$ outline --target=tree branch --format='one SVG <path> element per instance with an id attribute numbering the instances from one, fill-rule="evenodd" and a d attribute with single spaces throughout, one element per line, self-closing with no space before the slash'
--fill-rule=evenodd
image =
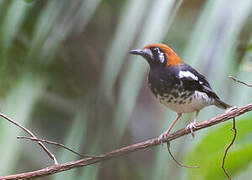
<path id="1" fill-rule="evenodd" d="M 225 164 L 226 156 L 229 150 L 234 143 L 235 140 L 237 135 L 236 123 L 235 122 L 235 116 L 233 119 L 233 125 L 232 130 L 234 131 L 234 135 L 230 143 L 225 150 L 224 155 L 222 161 L 222 166 L 221 166 L 225 174 L 229 180 L 232 180 L 231 176 L 229 175 L 224 166 Z"/>
<path id="2" fill-rule="evenodd" d="M 60 143 L 56 142 L 43 139 L 38 139 L 33 137 L 21 136 L 17 136 L 17 139 L 24 139 L 33 141 L 37 142 L 41 142 L 54 145 L 60 147 L 69 151 L 83 158 L 88 157 L 97 157 L 95 156 L 94 156 L 86 154 L 81 154 L 64 145 Z"/>
<path id="3" fill-rule="evenodd" d="M 170 142 L 167 142 L 167 148 L 168 152 L 177 165 L 181 167 L 188 168 L 200 168 L 200 166 L 189 166 L 181 163 L 177 160 L 176 159 L 172 153 L 171 154 L 170 146 Z"/>
<path id="4" fill-rule="evenodd" d="M 252 87 L 252 84 L 249 84 L 235 78 L 231 76 L 229 76 L 229 78 L 236 82 L 240 83 L 249 87 Z"/>
<path id="5" fill-rule="evenodd" d="M 11 123 L 20 128 L 27 133 L 32 137 L 36 139 L 38 138 L 28 129 L 22 126 L 22 125 L 8 117 L 4 114 L 0 112 L 0 117 L 2 117 Z M 54 162 L 54 164 L 58 164 L 56 157 L 50 152 L 42 142 L 39 141 L 37 142 L 41 147 Z"/>
<path id="6" fill-rule="evenodd" d="M 138 143 L 128 146 L 114 150 L 108 153 L 102 154 L 96 157 L 91 157 L 82 159 L 75 161 L 68 162 L 61 164 L 57 164 L 38 170 L 24 173 L 6 176 L 0 177 L 0 180 L 5 180 L 26 179 L 35 178 L 39 177 L 46 176 L 71 169 L 79 167 L 86 166 L 104 161 L 121 156 L 137 151 L 147 149 L 158 145 L 162 142 L 157 138 L 153 138 L 143 142 Z M 215 125 L 233 118 L 252 110 L 252 103 L 242 107 L 238 107 L 227 111 L 223 114 L 205 121 L 196 124 L 195 128 L 193 128 L 194 132 L 199 130 L 205 128 Z M 185 128 L 177 131 L 169 135 L 166 140 L 164 137 L 163 142 L 171 141 L 190 133 Z"/>

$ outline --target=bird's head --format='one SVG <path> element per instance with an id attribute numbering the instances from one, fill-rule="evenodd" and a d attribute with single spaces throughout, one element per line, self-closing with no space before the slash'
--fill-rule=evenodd
<path id="1" fill-rule="evenodd" d="M 183 64 L 183 62 L 178 56 L 171 48 L 164 44 L 151 44 L 146 46 L 142 49 L 135 49 L 130 51 L 130 53 L 136 55 L 140 55 L 146 59 L 150 65 L 151 66 L 165 66 L 163 67 L 171 66 L 175 66 Z"/>

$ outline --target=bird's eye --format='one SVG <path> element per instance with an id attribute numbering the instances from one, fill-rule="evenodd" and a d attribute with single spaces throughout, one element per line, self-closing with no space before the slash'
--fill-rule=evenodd
<path id="1" fill-rule="evenodd" d="M 151 50 L 156 54 L 160 52 L 159 48 L 155 47 Z"/>
<path id="2" fill-rule="evenodd" d="M 164 65 L 166 64 L 166 57 L 164 53 L 160 48 L 156 47 L 153 47 L 151 48 L 154 58 L 156 61 L 157 62 Z"/>

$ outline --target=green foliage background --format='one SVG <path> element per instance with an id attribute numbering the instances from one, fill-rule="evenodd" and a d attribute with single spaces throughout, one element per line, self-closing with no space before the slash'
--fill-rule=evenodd
<path id="1" fill-rule="evenodd" d="M 252 0 L 126 0 L 122 1 L 116 0 L 0 0 L 0 95 L 1 111 L 33 131 L 38 137 L 60 142 L 80 152 L 91 154 L 97 154 L 157 136 L 166 129 L 174 118 L 175 114 L 158 103 L 148 90 L 146 80 L 147 64 L 143 59 L 127 54 L 131 48 L 141 48 L 147 44 L 161 42 L 166 43 L 178 53 L 184 61 L 193 66 L 206 76 L 213 88 L 224 101 L 237 106 L 244 105 L 252 101 L 252 89 L 233 82 L 226 77 L 231 75 L 252 84 L 252 53 L 251 49 L 252 39 L 251 35 L 252 23 Z M 179 139 L 172 143 L 172 150 L 178 159 L 188 164 L 199 165 L 201 169 L 185 169 L 178 167 L 170 158 L 165 148 L 157 147 L 147 151 L 134 153 L 124 157 L 88 167 L 76 169 L 40 179 L 85 179 L 89 180 L 102 179 L 138 179 L 151 180 L 155 179 L 208 180 L 226 179 L 221 168 L 221 160 L 225 148 L 232 138 L 231 121 L 197 132 L 194 141 L 190 136 Z M 2 119 L 0 123 L 0 176 L 42 168 L 53 163 L 35 143 L 15 139 L 19 135 L 25 135 L 22 131 Z M 252 146 L 251 142 L 252 114 L 249 113 L 237 119 L 238 137 L 227 158 L 226 167 L 236 180 L 251 178 Z M 79 158 L 74 155 L 52 146 L 48 145 L 49 149 L 54 152 L 60 163 Z M 199 120 L 205 120 L 223 112 L 215 107 L 208 107 L 201 111 Z M 192 115 L 185 115 L 174 129 L 184 127 L 191 119 Z"/>

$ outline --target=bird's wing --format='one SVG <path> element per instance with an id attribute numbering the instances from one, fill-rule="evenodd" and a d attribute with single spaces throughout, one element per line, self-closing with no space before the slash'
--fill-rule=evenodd
<path id="1" fill-rule="evenodd" d="M 190 66 L 186 64 L 179 70 L 178 75 L 179 79 L 181 80 L 184 85 L 185 89 L 195 90 L 199 91 L 204 92 L 210 97 L 217 99 L 220 99 L 212 89 L 210 85 L 203 75 L 202 75 Z"/>

